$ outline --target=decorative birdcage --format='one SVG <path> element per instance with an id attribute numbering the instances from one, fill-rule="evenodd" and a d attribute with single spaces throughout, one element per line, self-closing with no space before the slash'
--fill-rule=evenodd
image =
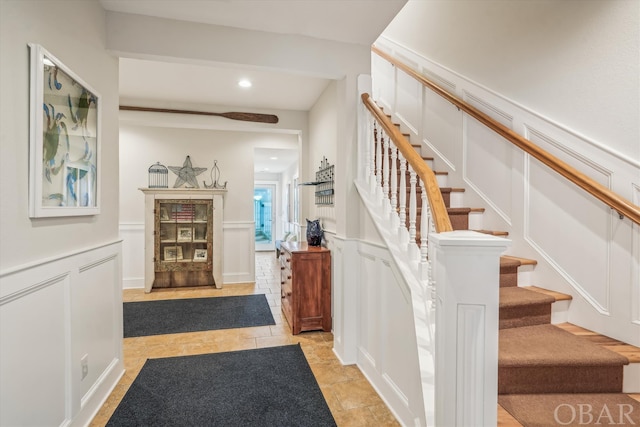
<path id="1" fill-rule="evenodd" d="M 158 162 L 157 161 L 155 164 L 148 168 L 149 180 L 148 188 L 168 188 L 168 168 Z"/>

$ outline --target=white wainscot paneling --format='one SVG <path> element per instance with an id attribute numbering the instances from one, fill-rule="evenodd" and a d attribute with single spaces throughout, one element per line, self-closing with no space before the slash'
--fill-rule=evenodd
<path id="1" fill-rule="evenodd" d="M 612 214 L 607 207 L 536 160 L 529 158 L 527 183 L 528 187 L 525 214 L 525 235 L 528 240 L 567 281 L 601 313 L 609 312 L 609 244 Z"/>
<path id="2" fill-rule="evenodd" d="M 397 71 L 396 79 L 397 79 L 396 95 L 395 114 L 396 118 L 401 122 L 403 131 L 408 131 L 413 139 L 412 143 L 418 143 L 417 137 L 419 137 L 420 122 L 422 106 L 422 87 L 421 83 L 402 71 Z M 410 63 L 410 66 L 415 69 L 418 68 L 416 64 Z M 409 61 L 403 58 L 404 63 Z"/>
<path id="3" fill-rule="evenodd" d="M 368 254 L 360 253 L 360 272 L 361 276 L 359 281 L 360 287 L 359 298 L 360 302 L 359 337 L 359 359 L 369 365 L 372 369 L 376 369 L 376 360 L 378 356 L 380 329 L 380 303 L 379 299 L 381 282 L 375 257 Z"/>
<path id="4" fill-rule="evenodd" d="M 385 380 L 403 406 L 410 407 L 410 399 L 416 400 L 417 396 L 421 396 L 420 381 L 416 381 L 416 371 L 409 368 L 419 366 L 417 344 L 415 339 L 413 310 L 410 292 L 401 280 L 395 277 L 389 263 L 385 261 L 382 265 L 380 279 L 383 286 L 381 290 L 384 306 L 381 311 L 384 315 L 383 330 L 382 334 L 385 338 L 385 342 L 381 349 L 383 354 L 381 368 Z M 407 331 L 407 333 L 398 333 L 398 331 Z"/>
<path id="5" fill-rule="evenodd" d="M 122 357 L 122 249 L 119 241 L 18 267 L 0 273 L 0 344 L 2 353 L 0 360 L 0 425 L 12 426 L 35 425 L 41 426 L 76 425 L 87 425 L 124 372 Z M 82 379 L 81 358 L 88 355 L 88 371 L 86 377 Z"/>
<path id="6" fill-rule="evenodd" d="M 463 114 L 452 104 L 430 90 L 425 88 L 424 91 L 424 106 L 422 132 L 425 144 L 431 148 L 439 159 L 446 163 L 450 169 L 454 171 L 460 168 L 461 163 L 462 143 L 462 120 Z"/>
<path id="7" fill-rule="evenodd" d="M 123 241 L 123 289 L 143 289 L 145 285 L 144 280 L 144 257 L 145 253 L 144 240 L 144 223 L 132 223 L 124 224 L 119 225 L 120 236 Z"/>
<path id="8" fill-rule="evenodd" d="M 223 225 L 224 245 L 223 280 L 224 284 L 239 283 L 255 282 L 255 237 L 254 222 L 250 221 L 240 222 L 229 222 L 225 221 Z"/>
<path id="9" fill-rule="evenodd" d="M 466 114 L 464 120 L 464 179 L 507 223 L 511 223 L 512 199 L 512 185 L 513 153 L 514 147 L 504 139 L 496 134 L 485 126 Z M 467 95 L 467 101 L 499 121 L 505 122 L 507 115 L 492 107 L 487 103 Z"/>
<path id="10" fill-rule="evenodd" d="M 388 249 L 360 241 L 358 252 L 359 275 L 358 302 L 358 365 L 364 374 L 403 425 L 425 425 L 425 414 L 422 394 L 420 370 L 417 352 L 416 335 L 410 290 L 394 269 Z"/>
<path id="11" fill-rule="evenodd" d="M 0 328 L 2 357 L 0 357 L 0 425 L 7 426 L 29 425 L 38 426 L 60 426 L 71 416 L 66 410 L 66 400 L 69 388 L 69 374 L 67 365 L 69 340 L 67 316 L 69 312 L 69 275 L 63 275 L 28 289 L 21 296 L 8 300 L 3 299 L 0 304 Z"/>
<path id="12" fill-rule="evenodd" d="M 380 107 L 388 111 L 391 111 L 394 104 L 395 94 L 395 85 L 392 83 L 395 82 L 395 75 L 396 69 L 387 61 L 377 55 L 372 55 L 372 68 L 375 69 L 375 74 L 381 76 L 374 86 L 373 96 Z"/>
<path id="13" fill-rule="evenodd" d="M 112 284 L 119 282 L 120 269 L 115 255 L 80 266 L 77 285 L 71 289 L 72 300 L 71 320 L 73 341 L 72 346 L 72 360 L 77 368 L 83 356 L 88 356 L 88 371 L 86 379 L 81 379 L 81 369 L 73 369 L 72 372 L 81 383 L 80 392 L 82 403 L 86 402 L 94 391 L 93 386 L 99 379 L 100 375 L 108 369 L 109 365 L 113 362 L 114 344 L 122 339 L 122 333 L 118 326 L 122 320 L 122 300 L 120 292 L 114 292 Z"/>

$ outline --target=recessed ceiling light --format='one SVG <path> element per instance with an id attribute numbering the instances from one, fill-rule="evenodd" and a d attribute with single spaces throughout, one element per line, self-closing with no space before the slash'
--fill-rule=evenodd
<path id="1" fill-rule="evenodd" d="M 252 85 L 251 81 L 247 80 L 248 79 L 243 79 L 238 82 L 238 84 L 240 87 L 247 88 L 251 87 Z"/>
<path id="2" fill-rule="evenodd" d="M 270 157 L 271 160 L 276 160 L 279 158 L 277 157 Z"/>

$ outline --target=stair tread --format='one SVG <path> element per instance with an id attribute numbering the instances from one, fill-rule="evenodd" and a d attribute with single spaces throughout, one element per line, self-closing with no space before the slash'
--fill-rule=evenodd
<path id="1" fill-rule="evenodd" d="M 466 214 L 472 211 L 472 209 L 468 207 L 448 207 L 447 210 L 449 214 Z"/>
<path id="2" fill-rule="evenodd" d="M 526 286 L 524 288 L 532 291 L 551 296 L 556 299 L 554 301 L 572 300 L 573 298 L 571 295 L 567 294 L 538 287 L 534 286 Z"/>
<path id="3" fill-rule="evenodd" d="M 499 289 L 500 294 L 499 307 L 502 308 L 533 305 L 552 304 L 555 300 L 554 296 L 545 295 L 541 293 L 528 290 L 523 287 L 504 287 Z"/>
<path id="4" fill-rule="evenodd" d="M 445 193 L 458 192 L 465 192 L 465 189 L 463 188 L 451 187 L 440 187 L 440 191 Z"/>
<path id="5" fill-rule="evenodd" d="M 547 324 L 499 330 L 499 368 L 558 366 L 621 366 L 629 363 L 628 358 L 591 342 L 553 325 Z"/>
<path id="6" fill-rule="evenodd" d="M 501 256 L 501 261 L 504 257 L 504 259 L 515 260 L 519 261 L 521 263 L 518 265 L 537 265 L 537 261 L 533 259 L 524 258 L 510 255 L 505 255 Z"/>
<path id="7" fill-rule="evenodd" d="M 508 236 L 508 232 L 506 231 L 489 230 L 479 229 L 474 229 L 476 230 L 472 230 L 480 233 L 492 235 L 497 236 Z"/>
<path id="8" fill-rule="evenodd" d="M 635 346 L 598 333 L 581 327 L 567 322 L 555 325 L 555 326 L 582 338 L 586 339 L 593 343 L 615 352 L 627 358 L 630 363 L 640 363 L 640 347 Z"/>

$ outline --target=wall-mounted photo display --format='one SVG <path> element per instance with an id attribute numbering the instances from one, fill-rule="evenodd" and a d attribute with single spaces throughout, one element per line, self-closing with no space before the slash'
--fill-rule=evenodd
<path id="1" fill-rule="evenodd" d="M 91 215 L 99 214 L 99 172 L 100 144 L 100 95 L 54 56 L 38 44 L 30 44 L 30 118 L 29 157 L 29 217 L 49 217 Z"/>

